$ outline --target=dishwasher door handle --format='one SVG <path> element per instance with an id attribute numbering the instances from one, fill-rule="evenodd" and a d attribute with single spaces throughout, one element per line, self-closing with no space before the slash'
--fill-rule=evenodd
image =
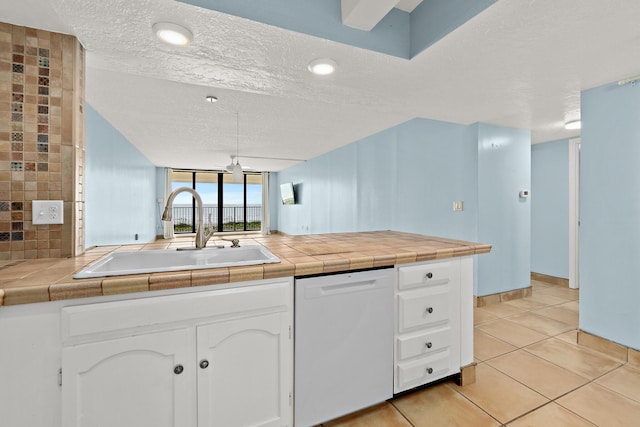
<path id="1" fill-rule="evenodd" d="M 332 296 L 333 295 L 346 294 L 359 292 L 376 291 L 383 288 L 393 287 L 394 283 L 394 270 L 390 269 L 360 272 L 316 277 L 312 278 L 308 278 L 296 279 L 296 292 L 305 299 L 312 299 Z"/>
<path id="2" fill-rule="evenodd" d="M 320 287 L 321 291 L 324 295 L 328 295 L 338 293 L 353 292 L 362 291 L 374 288 L 376 284 L 376 280 L 369 280 L 367 281 L 362 281 L 351 283 L 342 283 L 327 285 Z"/>
<path id="3" fill-rule="evenodd" d="M 370 291 L 380 287 L 380 282 L 376 280 L 365 280 L 367 281 L 362 281 L 342 283 L 328 284 L 304 286 L 304 295 L 306 299 L 310 299 L 326 297 L 334 295 L 359 292 Z"/>

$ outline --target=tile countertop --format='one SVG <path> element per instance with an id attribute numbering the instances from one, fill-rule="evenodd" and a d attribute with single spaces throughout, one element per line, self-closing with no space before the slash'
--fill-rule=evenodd
<path id="1" fill-rule="evenodd" d="M 285 277 L 339 272 L 486 253 L 490 252 L 491 245 L 392 231 L 365 232 L 292 236 L 275 234 L 268 236 L 256 235 L 234 236 L 240 239 L 240 245 L 262 244 L 281 259 L 280 263 L 241 267 L 230 267 L 85 279 L 73 279 L 72 275 L 90 263 L 113 251 L 150 250 L 167 249 L 193 245 L 193 237 L 161 240 L 146 244 L 96 247 L 75 258 L 26 260 L 0 262 L 0 305 L 12 305 L 119 294 Z M 231 244 L 217 238 L 208 244 Z"/>

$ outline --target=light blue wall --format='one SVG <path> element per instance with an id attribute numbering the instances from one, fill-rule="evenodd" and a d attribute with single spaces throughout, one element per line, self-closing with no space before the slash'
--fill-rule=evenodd
<path id="1" fill-rule="evenodd" d="M 640 85 L 619 86 L 614 83 L 582 92 L 581 101 L 582 130 L 581 135 L 580 202 L 581 225 L 580 230 L 580 329 L 636 349 L 640 349 L 640 262 L 640 169 L 638 165 L 640 157 Z"/>
<path id="2" fill-rule="evenodd" d="M 519 191 L 531 189 L 531 166 L 530 131 L 505 128 L 484 124 L 478 124 L 478 241 L 493 244 L 491 253 L 482 257 L 478 264 L 478 282 L 480 287 L 476 295 L 482 296 L 530 286 L 530 261 L 531 241 L 530 198 L 519 198 Z"/>
<path id="3" fill-rule="evenodd" d="M 495 253 L 479 257 L 477 265 L 482 266 L 486 257 L 488 266 L 480 269 L 484 280 L 476 285 L 476 295 L 485 295 L 529 286 L 530 242 L 530 222 L 529 203 L 520 201 L 518 195 L 519 189 L 530 189 L 530 132 L 484 125 L 466 126 L 423 119 L 415 119 L 275 174 L 273 181 L 278 183 L 274 191 L 279 196 L 279 183 L 293 182 L 297 189 L 297 205 L 279 205 L 272 213 L 272 228 L 288 234 L 324 233 L 381 230 L 389 229 L 493 244 Z M 464 202 L 464 211 L 453 212 L 453 203 L 456 199 Z M 500 145 L 487 149 L 486 144 Z"/>
<path id="4" fill-rule="evenodd" d="M 278 183 L 291 181 L 296 185 L 298 200 L 296 205 L 278 206 L 276 228 L 288 234 L 323 233 L 390 229 L 446 236 L 462 239 L 476 239 L 476 222 L 475 159 L 476 147 L 473 133 L 469 127 L 424 119 L 416 119 L 277 173 Z M 454 213 L 452 208 L 453 200 L 464 200 L 465 211 Z"/>
<path id="5" fill-rule="evenodd" d="M 397 160 L 397 185 L 393 190 L 395 211 L 391 228 L 396 230 L 475 241 L 477 237 L 477 144 L 473 127 L 421 119 L 416 119 L 405 124 L 398 129 Z M 463 201 L 464 210 L 460 212 L 453 212 L 453 201 Z"/>
<path id="6" fill-rule="evenodd" d="M 411 14 L 411 57 L 415 56 L 454 30 L 485 9 L 493 4 L 497 0 L 429 0 L 421 2 Z"/>
<path id="7" fill-rule="evenodd" d="M 156 168 L 94 109 L 87 103 L 86 108 L 86 177 L 85 200 L 85 246 L 134 243 L 145 243 L 154 239 L 156 223 Z M 139 240 L 135 241 L 135 234 L 139 234 Z"/>
<path id="8" fill-rule="evenodd" d="M 532 177 L 531 192 L 531 271 L 538 273 L 568 279 L 569 275 L 569 143 L 567 139 L 531 145 L 531 171 Z"/>

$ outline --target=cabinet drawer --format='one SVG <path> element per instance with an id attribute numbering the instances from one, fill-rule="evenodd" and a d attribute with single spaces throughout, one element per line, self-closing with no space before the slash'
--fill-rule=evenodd
<path id="1" fill-rule="evenodd" d="M 402 391 L 428 383 L 455 373 L 451 366 L 451 352 L 448 348 L 447 350 L 412 361 L 398 363 L 397 370 L 397 392 Z"/>
<path id="2" fill-rule="evenodd" d="M 418 292 L 402 293 L 398 294 L 399 332 L 403 332 L 418 327 L 426 327 L 446 322 L 449 318 L 450 314 L 449 290 L 447 286 L 436 289 L 428 289 Z"/>
<path id="3" fill-rule="evenodd" d="M 448 284 L 452 279 L 453 261 L 447 261 L 445 262 L 440 262 L 423 265 L 404 267 L 399 268 L 399 279 L 398 284 L 400 290 L 414 288 L 424 286 L 430 286 Z"/>
<path id="4" fill-rule="evenodd" d="M 415 334 L 400 337 L 397 339 L 398 351 L 398 360 L 400 361 L 418 356 L 432 353 L 443 350 L 451 345 L 451 339 L 452 333 L 450 327 L 445 327 L 425 333 Z"/>

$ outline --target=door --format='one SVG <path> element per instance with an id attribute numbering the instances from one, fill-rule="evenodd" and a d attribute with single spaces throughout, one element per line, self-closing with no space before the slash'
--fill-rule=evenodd
<path id="1" fill-rule="evenodd" d="M 292 349 L 289 332 L 289 313 L 277 313 L 232 320 L 197 327 L 198 393 L 198 427 L 252 427 L 286 426 L 290 425 L 292 409 L 290 405 L 291 377 L 291 353 Z"/>
<path id="2" fill-rule="evenodd" d="M 70 427 L 138 427 L 143 426 L 166 427 L 196 427 L 195 346 L 193 330 L 182 329 L 103 341 L 62 348 L 62 425 Z"/>

